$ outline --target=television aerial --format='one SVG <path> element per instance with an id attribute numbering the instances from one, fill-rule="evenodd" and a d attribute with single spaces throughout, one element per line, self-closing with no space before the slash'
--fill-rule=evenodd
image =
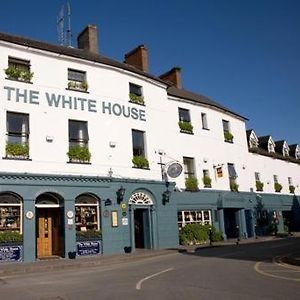
<path id="1" fill-rule="evenodd" d="M 67 3 L 62 6 L 57 19 L 57 20 L 58 41 L 61 46 L 72 47 L 71 42 L 72 37 L 71 28 L 71 12 L 70 5 L 71 4 Z"/>

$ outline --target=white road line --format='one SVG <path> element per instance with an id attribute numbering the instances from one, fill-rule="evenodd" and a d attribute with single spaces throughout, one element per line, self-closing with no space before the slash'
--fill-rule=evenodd
<path id="1" fill-rule="evenodd" d="M 166 269 L 157 273 L 150 275 L 142 279 L 136 284 L 136 288 L 137 290 L 141 290 L 141 286 L 143 282 L 154 277 L 167 272 L 170 271 L 174 270 L 174 268 L 170 268 Z"/>

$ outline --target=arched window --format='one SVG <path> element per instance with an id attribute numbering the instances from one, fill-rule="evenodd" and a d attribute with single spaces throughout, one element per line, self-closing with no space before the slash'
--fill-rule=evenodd
<path id="1" fill-rule="evenodd" d="M 0 232 L 7 231 L 5 230 L 16 231 L 22 234 L 22 202 L 21 197 L 11 193 L 2 193 L 4 194 L 0 194 Z"/>
<path id="2" fill-rule="evenodd" d="M 75 201 L 75 213 L 76 231 L 87 232 L 85 231 L 96 230 L 100 230 L 100 216 L 99 199 L 95 196 L 91 194 L 83 194 L 79 196 L 78 196 Z"/>

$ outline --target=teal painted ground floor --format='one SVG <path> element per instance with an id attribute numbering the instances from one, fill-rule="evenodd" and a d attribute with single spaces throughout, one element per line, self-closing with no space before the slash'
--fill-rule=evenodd
<path id="1" fill-rule="evenodd" d="M 73 258 L 77 256 L 110 254 L 131 252 L 138 248 L 155 249 L 178 247 L 180 229 L 188 224 L 210 224 L 226 238 L 248 238 L 258 235 L 271 234 L 274 230 L 278 233 L 289 231 L 300 231 L 300 198 L 293 195 L 267 194 L 205 190 L 197 192 L 177 192 L 172 183 L 166 185 L 165 182 L 97 177 L 21 174 L 0 173 L 0 262 L 31 261 L 57 256 Z"/>

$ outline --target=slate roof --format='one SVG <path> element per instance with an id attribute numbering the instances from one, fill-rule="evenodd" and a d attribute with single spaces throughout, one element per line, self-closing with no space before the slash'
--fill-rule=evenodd
<path id="1" fill-rule="evenodd" d="M 130 65 L 125 63 L 121 63 L 115 60 L 106 57 L 99 54 L 92 53 L 86 50 L 63 46 L 51 44 L 44 42 L 28 38 L 4 33 L 0 33 L 0 40 L 24 46 L 61 54 L 81 59 L 95 62 L 115 67 L 129 71 L 147 77 L 164 84 L 169 85 L 169 83 L 160 79 L 159 77 L 150 74 L 140 70 Z M 234 115 L 244 120 L 249 120 L 205 96 L 188 91 L 183 89 L 179 89 L 173 86 L 169 86 L 167 89 L 167 93 L 172 96 L 180 98 L 189 100 L 193 102 L 207 105 L 216 108 Z"/>
<path id="2" fill-rule="evenodd" d="M 264 149 L 268 150 L 268 142 L 271 136 L 269 135 L 265 136 L 258 137 L 259 147 Z"/>

